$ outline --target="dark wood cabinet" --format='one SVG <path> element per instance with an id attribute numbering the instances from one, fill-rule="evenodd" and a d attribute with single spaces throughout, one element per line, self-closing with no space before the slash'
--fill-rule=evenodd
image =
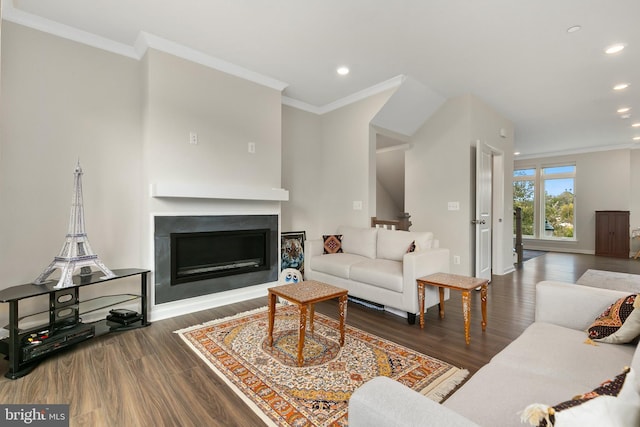
<path id="1" fill-rule="evenodd" d="M 628 258 L 630 253 L 630 232 L 629 223 L 630 211 L 596 211 L 596 219 L 595 254 L 599 256 L 604 256 L 624 258 Z"/>

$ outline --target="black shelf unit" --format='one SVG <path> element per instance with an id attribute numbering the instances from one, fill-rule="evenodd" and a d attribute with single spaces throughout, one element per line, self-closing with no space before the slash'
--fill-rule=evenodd
<path id="1" fill-rule="evenodd" d="M 4 376 L 10 379 L 16 379 L 26 375 L 34 369 L 41 360 L 54 353 L 88 339 L 112 332 L 128 330 L 148 326 L 148 310 L 147 287 L 149 270 L 141 269 L 115 269 L 113 278 L 103 278 L 104 274 L 100 271 L 84 276 L 73 276 L 73 286 L 58 289 L 54 287 L 58 282 L 53 280 L 42 285 L 28 284 L 19 285 L 0 290 L 0 302 L 9 304 L 9 323 L 5 328 L 9 330 L 9 336 L 0 341 L 0 353 L 5 354 L 9 362 L 9 369 Z M 111 281 L 140 275 L 140 293 L 107 295 L 82 301 L 80 297 L 80 288 L 87 286 L 101 284 Z M 141 312 L 139 320 L 125 325 L 104 319 L 83 323 L 81 316 L 139 299 Z M 49 306 L 47 310 L 19 317 L 19 301 L 43 295 L 49 295 Z M 46 331 L 46 338 L 41 340 L 36 339 L 39 333 Z M 32 335 L 36 335 L 35 342 L 27 342 Z"/>

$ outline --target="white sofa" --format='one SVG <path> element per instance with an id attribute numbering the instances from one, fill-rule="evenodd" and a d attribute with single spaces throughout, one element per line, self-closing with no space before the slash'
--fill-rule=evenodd
<path id="1" fill-rule="evenodd" d="M 633 398 L 625 408 L 636 418 L 632 421 L 613 421 L 613 414 L 623 413 L 618 407 L 606 416 L 609 422 L 597 421 L 595 412 L 589 415 L 589 421 L 580 423 L 579 426 L 640 426 L 640 347 L 636 344 L 608 344 L 600 342 L 596 345 L 585 343 L 587 336 L 585 331 L 598 315 L 619 298 L 635 292 L 602 289 L 558 282 L 547 281 L 536 284 L 535 321 L 523 333 L 476 373 L 458 390 L 442 404 L 438 404 L 397 382 L 385 377 L 377 377 L 360 387 L 352 396 L 349 403 L 349 427 L 438 426 L 467 426 L 506 427 L 529 425 L 520 423 L 520 413 L 528 406 L 535 403 L 553 406 L 594 389 L 603 382 L 620 374 L 625 366 L 630 366 L 635 375 L 630 384 Z"/>
<path id="2" fill-rule="evenodd" d="M 321 239 L 305 241 L 305 279 L 320 281 L 347 289 L 350 296 L 384 305 L 386 310 L 399 314 L 406 312 L 409 323 L 413 324 L 419 311 L 416 278 L 438 272 L 449 272 L 449 250 L 441 248 L 431 232 L 418 232 L 389 230 L 381 228 L 365 228 L 341 226 L 336 234 L 342 236 L 341 253 L 324 254 L 324 241 Z M 439 303 L 438 289 L 428 287 L 425 291 L 425 309 Z M 414 241 L 417 248 L 414 252 L 406 253 Z M 450 297 L 447 291 L 444 297 Z"/>

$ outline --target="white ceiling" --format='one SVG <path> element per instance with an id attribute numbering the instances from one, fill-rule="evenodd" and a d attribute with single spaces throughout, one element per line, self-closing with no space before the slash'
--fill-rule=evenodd
<path id="1" fill-rule="evenodd" d="M 141 31 L 172 41 L 287 84 L 282 94 L 313 108 L 320 108 L 400 75 L 410 76 L 445 98 L 467 93 L 475 94 L 516 124 L 515 149 L 525 155 L 588 151 L 609 148 L 640 146 L 632 141 L 632 136 L 640 136 L 640 128 L 632 128 L 631 123 L 640 121 L 640 2 L 636 0 L 251 0 L 12 0 L 3 0 L 5 17 L 17 13 L 44 18 L 130 46 L 134 45 Z M 615 55 L 605 55 L 603 49 L 616 41 L 628 44 L 624 51 Z M 611 86 L 623 80 L 632 85 L 623 93 L 614 93 Z M 631 107 L 631 119 L 621 119 L 616 110 L 623 106 Z M 334 72 L 338 65 L 348 65 L 352 72 L 344 78 Z M 582 25 L 582 31 L 567 33 L 567 27 Z"/>

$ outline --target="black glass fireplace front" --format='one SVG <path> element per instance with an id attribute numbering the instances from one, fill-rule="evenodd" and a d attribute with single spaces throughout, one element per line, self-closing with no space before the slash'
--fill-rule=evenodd
<path id="1" fill-rule="evenodd" d="M 154 289 L 155 304 L 169 302 L 243 288 L 277 281 L 279 269 L 278 215 L 237 215 L 203 216 L 193 215 L 191 216 L 154 216 L 154 250 L 155 256 Z"/>
<path id="2" fill-rule="evenodd" d="M 270 257 L 269 229 L 220 231 L 208 232 L 170 233 L 171 245 L 171 286 L 201 280 L 269 269 L 267 261 Z"/>

